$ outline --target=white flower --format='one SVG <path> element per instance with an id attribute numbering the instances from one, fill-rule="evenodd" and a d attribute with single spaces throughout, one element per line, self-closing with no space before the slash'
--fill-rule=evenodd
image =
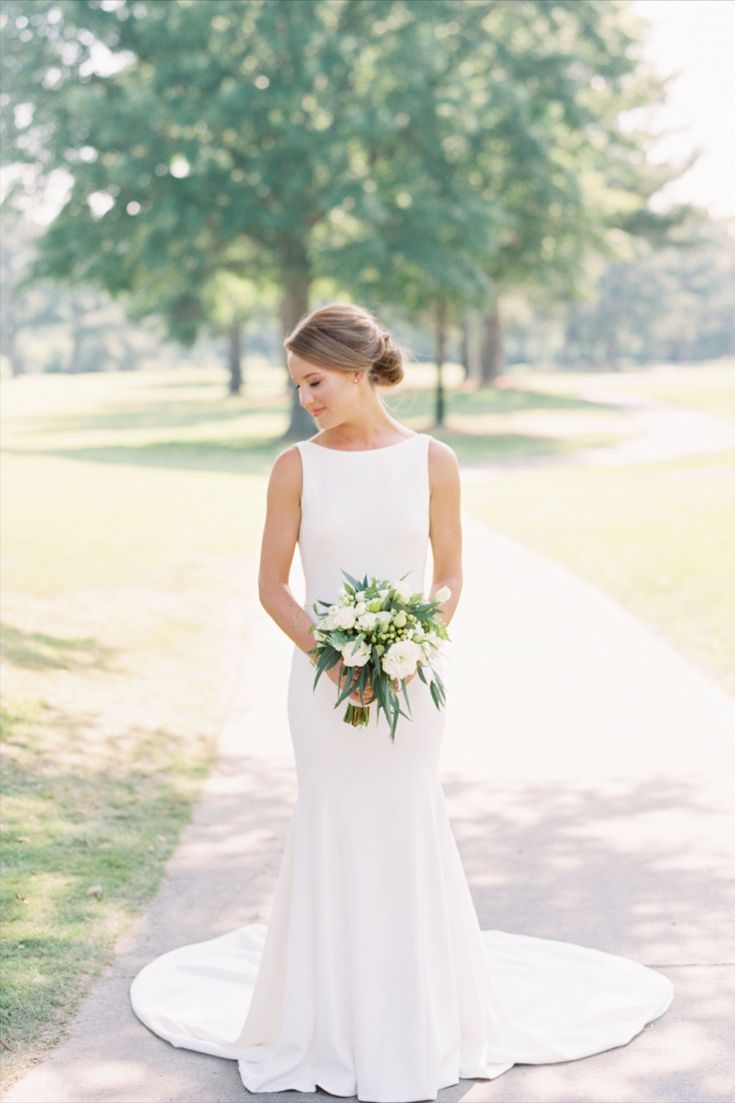
<path id="1" fill-rule="evenodd" d="M 360 639 L 350 640 L 341 650 L 343 662 L 345 666 L 364 666 L 369 659 L 371 654 L 371 647 L 363 640 Z"/>
<path id="2" fill-rule="evenodd" d="M 450 588 L 446 585 L 439 588 L 434 595 L 432 600 L 440 603 L 444 603 L 450 597 L 452 592 Z"/>
<path id="3" fill-rule="evenodd" d="M 408 603 L 414 592 L 413 587 L 405 580 L 399 580 L 392 585 L 400 601 Z"/>
<path id="4" fill-rule="evenodd" d="M 357 627 L 361 630 L 372 631 L 378 622 L 378 617 L 377 613 L 365 611 L 360 615 L 357 621 Z"/>
<path id="5" fill-rule="evenodd" d="M 391 618 L 391 614 L 390 610 L 381 610 L 375 614 L 379 623 L 386 626 L 390 624 Z"/>
<path id="6" fill-rule="evenodd" d="M 367 604 L 362 600 L 355 604 L 355 612 L 358 617 L 365 613 L 367 609 Z"/>
<path id="7" fill-rule="evenodd" d="M 423 659 L 421 648 L 411 640 L 399 640 L 390 646 L 382 656 L 382 668 L 389 677 L 400 680 L 416 672 L 417 663 Z"/>
<path id="8" fill-rule="evenodd" d="M 341 606 L 351 605 L 354 600 L 353 595 L 346 590 L 343 585 L 338 594 L 337 602 Z"/>
<path id="9" fill-rule="evenodd" d="M 343 629 L 349 629 L 354 627 L 356 618 L 355 606 L 347 605 L 339 608 L 334 615 L 334 626 Z"/>
<path id="10" fill-rule="evenodd" d="M 393 622 L 394 626 L 400 628 L 405 626 L 407 622 L 406 614 L 404 610 L 400 610 L 393 618 Z"/>

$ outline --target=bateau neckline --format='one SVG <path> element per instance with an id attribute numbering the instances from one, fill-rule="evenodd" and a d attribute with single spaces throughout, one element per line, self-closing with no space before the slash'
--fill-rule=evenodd
<path id="1" fill-rule="evenodd" d="M 411 436 L 401 441 L 396 442 L 392 445 L 388 445 L 377 448 L 365 449 L 343 449 L 333 448 L 319 444 L 309 439 L 302 442 L 313 446 L 322 451 L 351 455 L 352 454 L 359 454 L 363 455 L 369 453 L 387 451 L 393 448 L 404 445 L 426 434 L 417 432 Z"/>

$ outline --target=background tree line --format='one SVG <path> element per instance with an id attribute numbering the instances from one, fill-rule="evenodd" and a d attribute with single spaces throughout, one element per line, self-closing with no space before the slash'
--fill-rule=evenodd
<path id="1" fill-rule="evenodd" d="M 665 88 L 642 60 L 641 28 L 624 3 L 588 0 L 235 0 L 6 0 L 2 13 L 4 88 L 0 116 L 6 155 L 16 173 L 3 205 L 11 209 L 66 186 L 58 214 L 38 238 L 28 276 L 37 283 L 52 280 L 70 289 L 94 288 L 121 301 L 131 319 L 160 318 L 166 336 L 189 346 L 204 332 L 225 336 L 232 392 L 241 386 L 244 333 L 265 311 L 275 317 L 282 336 L 319 297 L 342 294 L 401 316 L 431 337 L 437 370 L 436 422 L 444 420 L 442 368 L 453 342 L 471 377 L 490 385 L 503 363 L 503 302 L 520 294 L 547 307 L 571 302 L 565 344 L 593 360 L 599 357 L 599 331 L 614 317 L 612 357 L 622 348 L 619 277 L 668 242 L 704 248 L 690 211 L 656 214 L 650 201 L 683 167 L 653 166 L 648 155 L 654 137 L 639 120 L 640 110 L 663 96 Z M 312 427 L 294 394 L 289 435 L 302 436 Z M 584 298 L 597 279 L 602 314 Z"/>

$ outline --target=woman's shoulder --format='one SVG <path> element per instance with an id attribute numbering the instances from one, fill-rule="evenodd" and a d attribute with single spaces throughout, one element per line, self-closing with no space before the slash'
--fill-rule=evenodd
<path id="1" fill-rule="evenodd" d="M 271 467 L 269 479 L 269 486 L 277 492 L 300 494 L 302 479 L 302 465 L 300 449 L 298 442 L 278 452 Z"/>
<path id="2" fill-rule="evenodd" d="M 460 479 L 459 461 L 453 448 L 445 442 L 430 435 L 428 450 L 428 462 L 430 489 L 432 493 L 441 488 L 456 489 Z"/>
<path id="3" fill-rule="evenodd" d="M 445 442 L 433 436 L 429 435 L 429 443 L 428 450 L 430 463 L 438 468 L 458 468 L 459 462 L 455 452 L 453 448 Z"/>

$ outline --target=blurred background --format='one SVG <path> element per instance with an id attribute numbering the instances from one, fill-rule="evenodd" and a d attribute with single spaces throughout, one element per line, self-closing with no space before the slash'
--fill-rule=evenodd
<path id="1" fill-rule="evenodd" d="M 406 379 L 382 398 L 396 419 L 449 442 L 463 465 L 463 506 L 473 517 L 570 569 L 620 602 L 727 693 L 735 692 L 735 189 L 733 185 L 733 2 L 719 0 L 4 0 L 2 7 L 2 251 L 3 715 L 5 746 L 4 1049 L 10 1077 L 59 1035 L 123 928 L 152 895 L 213 759 L 251 628 L 267 473 L 289 441 L 315 434 L 287 378 L 281 340 L 307 310 L 338 298 L 374 309 L 407 352 Z"/>

